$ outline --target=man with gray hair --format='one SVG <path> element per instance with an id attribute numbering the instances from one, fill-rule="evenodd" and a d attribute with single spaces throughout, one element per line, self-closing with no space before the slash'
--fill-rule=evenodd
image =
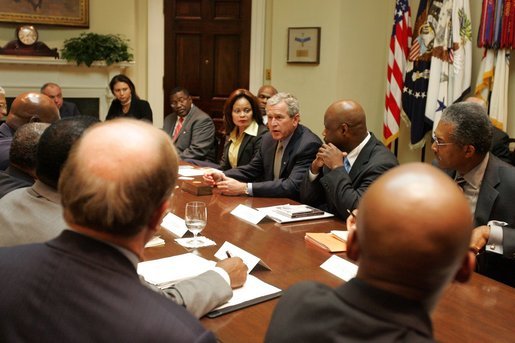
<path id="1" fill-rule="evenodd" d="M 61 118 L 76 116 L 80 116 L 81 114 L 77 107 L 75 103 L 64 101 L 61 87 L 57 84 L 52 82 L 48 82 L 43 85 L 40 90 L 42 94 L 44 94 L 54 101 L 59 110 Z"/>
<path id="2" fill-rule="evenodd" d="M 278 93 L 269 99 L 266 106 L 269 132 L 263 136 L 261 148 L 249 164 L 228 170 L 223 173 L 219 171 L 209 171 L 203 176 L 207 182 L 221 190 L 224 195 L 244 195 L 263 197 L 281 197 L 299 200 L 299 190 L 303 179 L 322 142 L 311 130 L 300 124 L 300 116 L 299 103 L 296 97 L 288 93 Z"/>
<path id="3" fill-rule="evenodd" d="M 9 167 L 4 171 L 0 171 L 0 198 L 12 191 L 16 189 L 33 186 L 36 175 L 37 148 L 40 137 L 49 125 L 48 123 L 27 123 L 15 132 L 9 155 Z"/>
<path id="4" fill-rule="evenodd" d="M 471 244 L 471 248 L 477 252 L 478 272 L 515 287 L 515 212 L 512 207 L 515 202 L 515 168 L 499 159 L 489 152 L 492 139 L 492 125 L 483 107 L 475 103 L 467 102 L 460 102 L 452 105 L 445 109 L 439 122 L 434 132 L 432 148 L 435 154 L 438 166 L 446 170 L 462 189 L 467 200 L 474 220 L 474 228 Z"/>

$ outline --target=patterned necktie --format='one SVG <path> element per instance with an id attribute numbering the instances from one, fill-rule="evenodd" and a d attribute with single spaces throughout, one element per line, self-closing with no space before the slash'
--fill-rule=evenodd
<path id="1" fill-rule="evenodd" d="M 278 180 L 280 175 L 281 166 L 283 153 L 284 148 L 282 142 L 278 142 L 278 143 L 274 159 L 274 180 Z"/>
<path id="2" fill-rule="evenodd" d="M 344 167 L 347 173 L 349 173 L 349 172 L 351 168 L 350 162 L 349 161 L 347 157 L 345 157 L 344 160 Z"/>
<path id="3" fill-rule="evenodd" d="M 462 191 L 464 191 L 464 188 L 467 183 L 467 182 L 463 177 L 459 176 L 454 180 L 455 182 L 455 183 L 459 186 Z"/>
<path id="4" fill-rule="evenodd" d="M 173 134 L 173 141 L 176 141 L 177 138 L 180 133 L 184 119 L 184 117 L 179 117 L 178 120 L 177 125 L 175 127 Z"/>

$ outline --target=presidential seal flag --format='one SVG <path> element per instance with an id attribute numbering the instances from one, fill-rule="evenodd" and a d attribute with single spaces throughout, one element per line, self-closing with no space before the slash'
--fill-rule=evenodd
<path id="1" fill-rule="evenodd" d="M 412 35 L 410 8 L 407 0 L 397 0 L 395 8 L 394 21 L 390 43 L 387 76 L 387 85 L 386 94 L 383 133 L 385 145 L 390 145 L 398 136 L 399 127 L 402 108 L 402 93 L 408 53 Z"/>
<path id="2" fill-rule="evenodd" d="M 435 29 L 442 4 L 442 0 L 421 0 L 420 2 L 415 25 L 413 41 L 410 51 L 406 73 L 402 98 L 403 110 L 405 114 L 403 118 L 411 128 L 410 148 L 417 148 L 425 144 L 424 137 L 426 132 L 432 128 L 432 122 L 425 117 L 425 111 L 433 46 L 435 35 Z"/>

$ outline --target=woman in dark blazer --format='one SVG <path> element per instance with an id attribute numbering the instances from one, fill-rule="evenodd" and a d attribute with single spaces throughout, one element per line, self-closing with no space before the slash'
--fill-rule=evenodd
<path id="1" fill-rule="evenodd" d="M 248 164 L 258 151 L 260 147 L 263 134 L 267 132 L 267 128 L 263 123 L 258 101 L 254 95 L 245 89 L 237 89 L 231 93 L 224 106 L 224 121 L 225 129 L 228 134 L 224 148 L 224 152 L 220 163 L 221 169 L 225 170 Z"/>
<path id="2" fill-rule="evenodd" d="M 109 86 L 112 93 L 115 97 L 110 106 L 106 119 L 107 120 L 113 119 L 117 117 L 132 117 L 138 119 L 143 119 L 152 122 L 152 111 L 148 102 L 139 98 L 136 92 L 133 82 L 125 75 L 120 74 L 115 76 L 114 76 L 110 82 Z"/>

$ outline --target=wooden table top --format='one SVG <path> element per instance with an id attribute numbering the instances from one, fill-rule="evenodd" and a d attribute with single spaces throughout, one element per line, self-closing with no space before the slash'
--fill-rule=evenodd
<path id="1" fill-rule="evenodd" d="M 190 201 L 205 201 L 208 205 L 208 224 L 201 234 L 217 242 L 216 246 L 197 249 L 196 253 L 207 259 L 216 260 L 213 256 L 225 240 L 261 258 L 272 270 L 255 269 L 252 274 L 260 279 L 284 290 L 295 283 L 304 280 L 315 280 L 334 287 L 340 285 L 343 281 L 319 267 L 331 254 L 304 241 L 305 232 L 328 232 L 335 229 L 345 229 L 345 222 L 334 218 L 282 224 L 268 221 L 254 225 L 229 214 L 237 205 L 242 204 L 255 208 L 296 202 L 288 199 L 271 198 L 234 197 L 217 194 L 196 197 L 177 188 L 172 197 L 172 212 L 184 219 L 184 205 Z M 506 342 L 514 340 L 515 312 L 515 289 L 474 273 L 471 281 L 466 284 L 452 283 L 445 292 L 432 316 L 436 340 L 443 342 Z M 224 315 L 214 319 L 203 318 L 201 322 L 207 328 L 213 331 L 221 342 L 263 342 L 264 338 L 273 310 L 279 299 L 275 299 Z M 150 260 L 184 253 L 188 251 L 174 242 L 174 236 L 162 229 L 160 235 L 166 240 L 166 245 L 146 249 L 146 259 Z M 345 258 L 345 253 L 336 255 Z"/>

